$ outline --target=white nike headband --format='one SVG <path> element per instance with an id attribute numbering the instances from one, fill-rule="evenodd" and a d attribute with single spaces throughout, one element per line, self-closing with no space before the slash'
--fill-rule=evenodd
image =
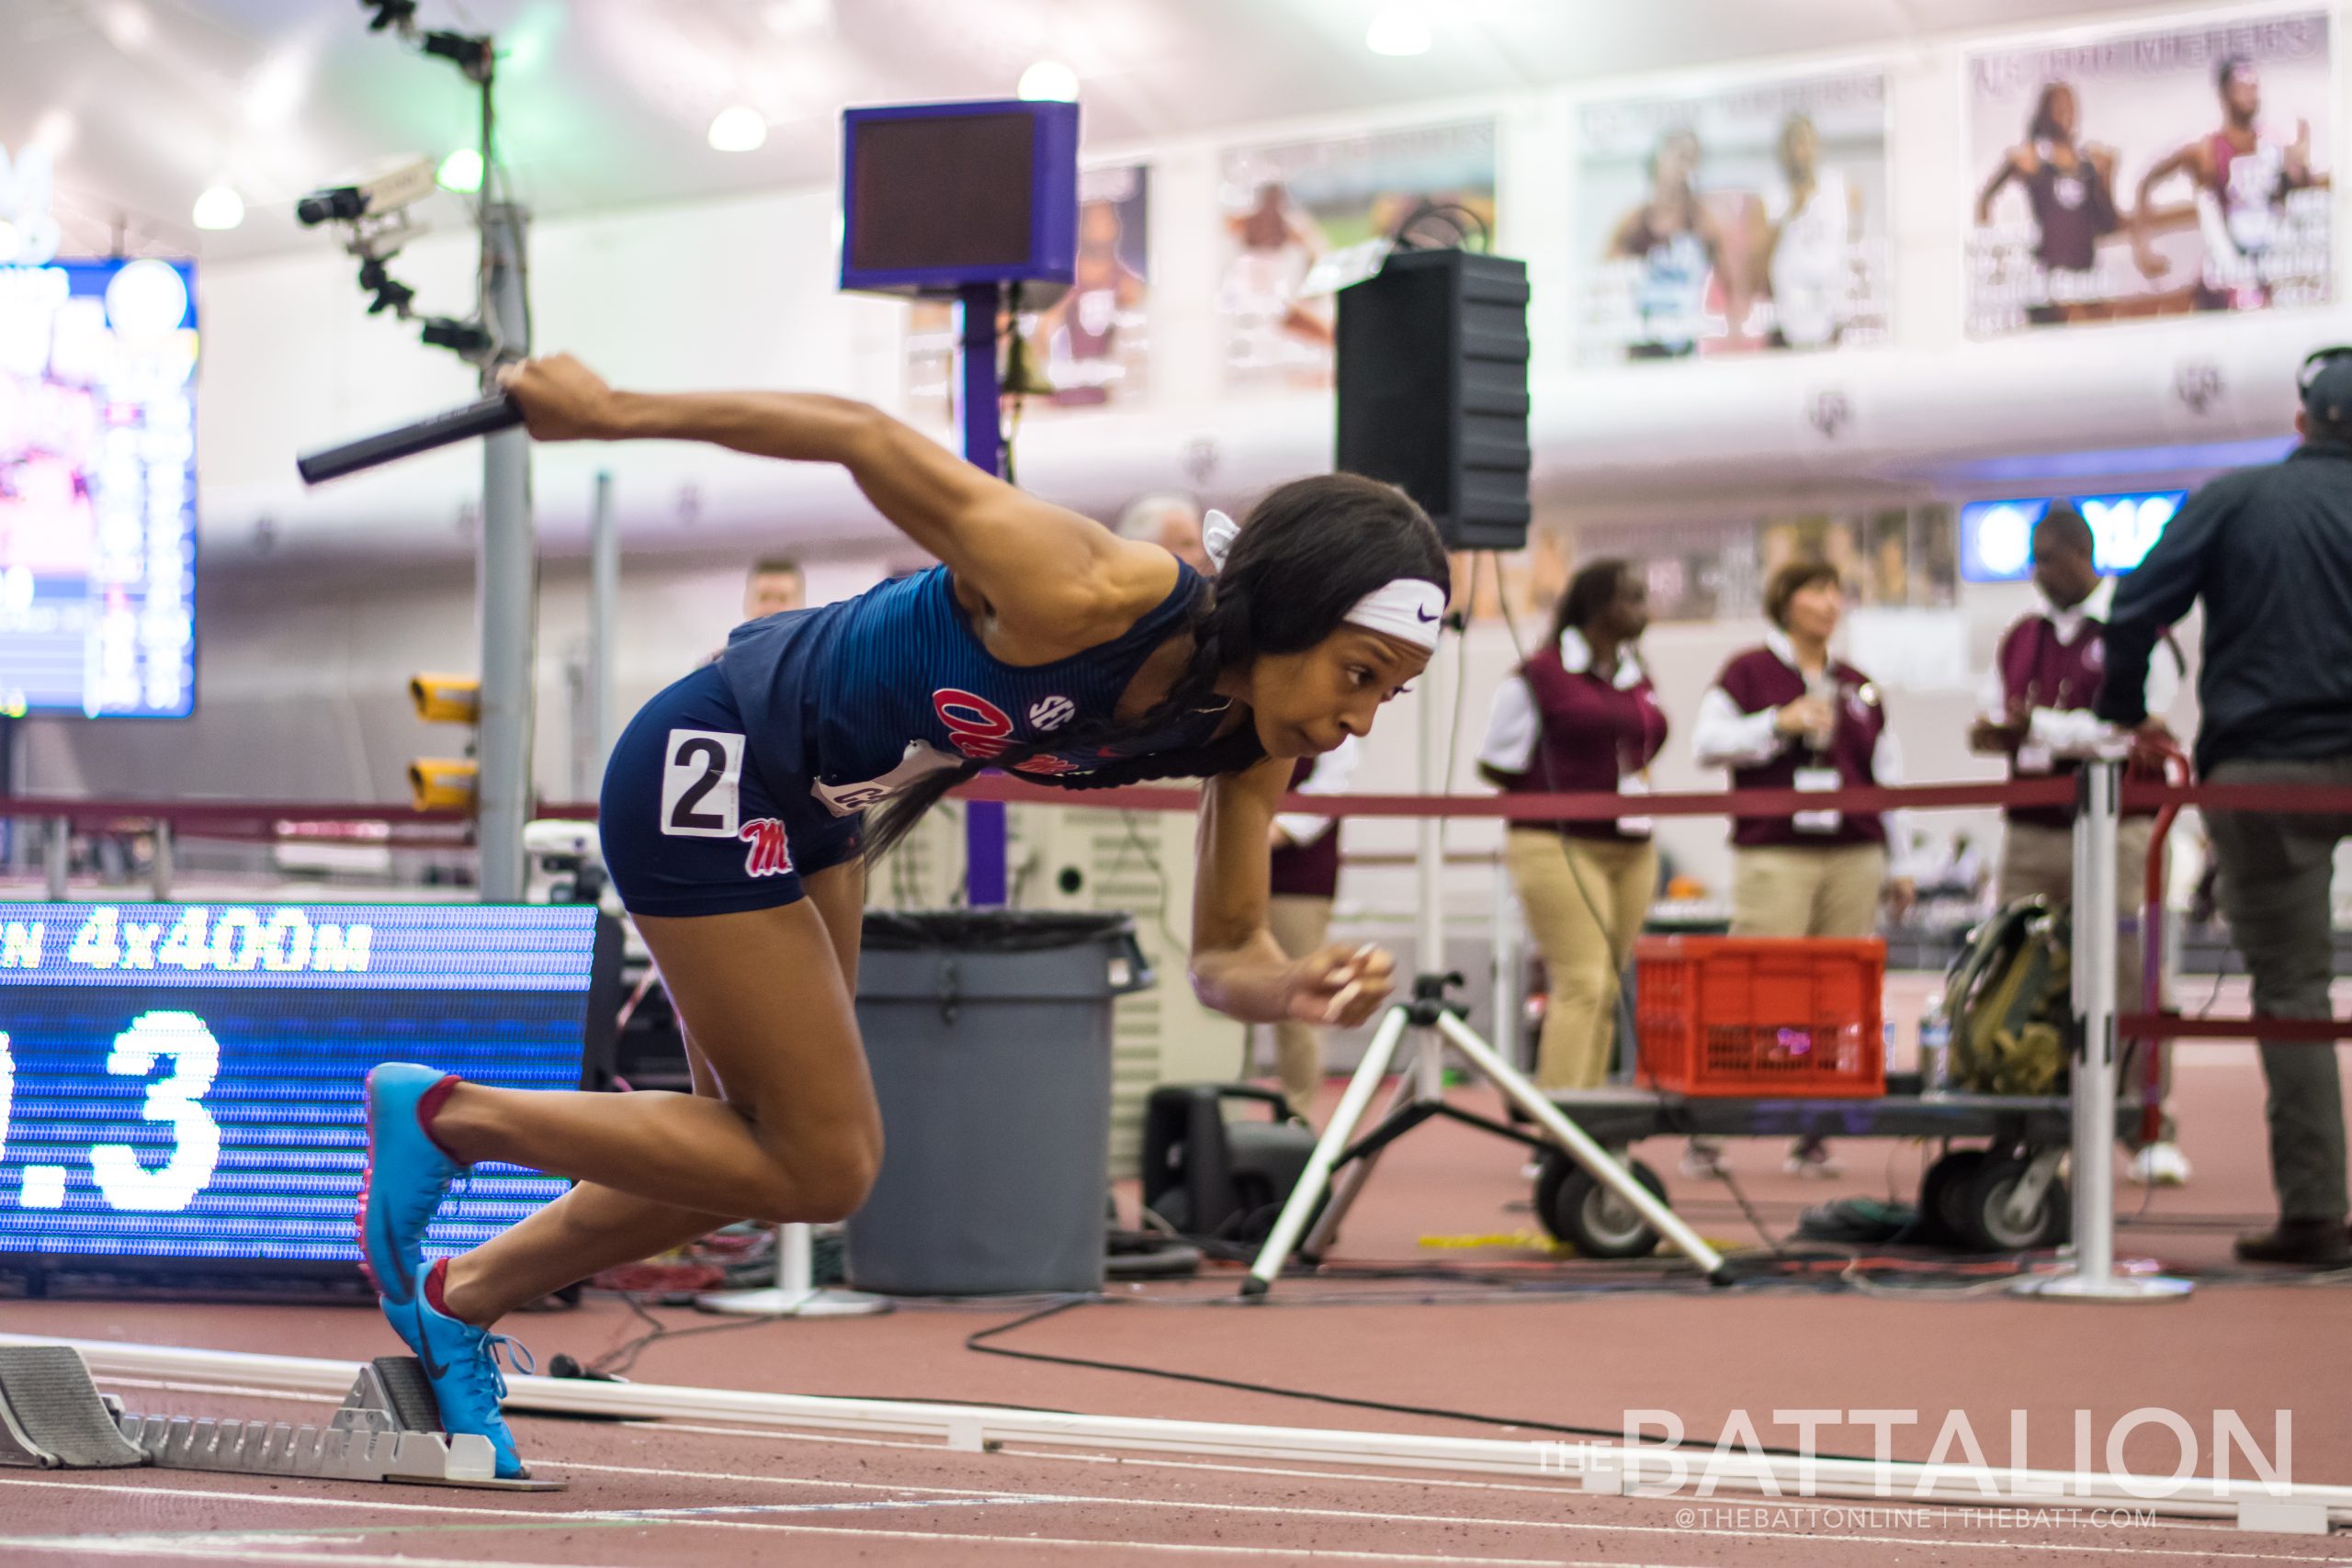
<path id="1" fill-rule="evenodd" d="M 1347 623 L 1385 635 L 1429 652 L 1437 647 L 1446 605 L 1446 594 L 1437 584 L 1423 579 L 1396 579 L 1362 597 L 1343 617 Z M 1203 525 L 1204 548 L 1214 568 L 1222 569 L 1240 532 L 1240 525 L 1221 510 L 1210 510 L 1204 514 Z"/>

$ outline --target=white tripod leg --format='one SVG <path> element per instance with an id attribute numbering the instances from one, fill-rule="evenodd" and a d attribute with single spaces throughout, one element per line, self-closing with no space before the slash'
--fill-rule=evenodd
<path id="1" fill-rule="evenodd" d="M 1331 1197 L 1301 1244 L 1301 1249 L 1310 1258 L 1319 1258 L 1334 1242 L 1340 1226 L 1371 1177 L 1383 1151 L 1370 1152 L 1353 1162 L 1340 1174 L 1333 1186 Z M 1402 1073 L 1374 1126 L 1383 1125 L 1418 1096 L 1417 1074 Z"/>
<path id="2" fill-rule="evenodd" d="M 1582 1168 L 1632 1206 L 1647 1224 L 1715 1282 L 1727 1282 L 1723 1258 L 1586 1133 L 1570 1121 L 1532 1083 L 1504 1060 L 1453 1013 L 1445 1011 L 1439 1016 L 1437 1029 L 1490 1081 L 1544 1129 L 1548 1135 Z"/>
<path id="3" fill-rule="evenodd" d="M 1242 1286 L 1243 1295 L 1263 1295 L 1292 1254 L 1329 1183 L 1330 1173 L 1383 1078 L 1408 1023 L 1409 1009 L 1402 1003 L 1390 1007 L 1258 1257 Z"/>

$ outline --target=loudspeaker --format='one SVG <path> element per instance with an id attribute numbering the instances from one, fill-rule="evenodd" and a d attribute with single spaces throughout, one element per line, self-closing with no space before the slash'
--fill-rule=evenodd
<path id="1" fill-rule="evenodd" d="M 1393 254 L 1378 275 L 1340 292 L 1337 325 L 1338 469 L 1395 483 L 1429 512 L 1451 548 L 1511 550 L 1523 547 L 1531 516 L 1526 267 L 1524 262 L 1454 250 L 1429 250 Z"/>
<path id="2" fill-rule="evenodd" d="M 1317 1141 L 1314 1130 L 1293 1116 L 1280 1093 L 1244 1084 L 1164 1085 L 1152 1090 L 1145 1108 L 1142 1203 L 1181 1235 L 1253 1245 L 1263 1238 L 1304 1170 Z M 1227 1100 L 1249 1100 L 1270 1107 L 1271 1121 L 1225 1120 L 1221 1106 Z"/>

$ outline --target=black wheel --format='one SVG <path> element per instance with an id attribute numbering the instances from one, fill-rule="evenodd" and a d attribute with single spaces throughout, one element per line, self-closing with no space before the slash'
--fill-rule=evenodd
<path id="1" fill-rule="evenodd" d="M 1551 1205 L 1543 1211 L 1544 1223 L 1552 1235 L 1574 1247 L 1580 1256 L 1598 1258 L 1629 1258 L 1647 1256 L 1657 1249 L 1661 1238 L 1628 1202 L 1579 1167 L 1570 1166 L 1557 1185 Z M 1664 1184 L 1654 1170 L 1637 1160 L 1628 1166 L 1634 1177 L 1661 1204 L 1667 1201 Z"/>
<path id="2" fill-rule="evenodd" d="M 1966 1184 L 1964 1204 L 1967 1239 L 1980 1249 L 2005 1252 L 2031 1250 L 2056 1245 L 2068 1229 L 2070 1201 L 2064 1182 L 2052 1179 L 2033 1212 L 2022 1219 L 2012 1218 L 2007 1212 L 2010 1199 L 2030 1167 L 2025 1160 L 2005 1157 L 1984 1161 Z"/>
<path id="3" fill-rule="evenodd" d="M 1918 1213 L 1923 1228 L 1934 1241 L 1964 1244 L 1970 1236 L 1964 1221 L 1967 1186 L 1987 1156 L 1986 1150 L 1975 1148 L 1951 1149 L 1927 1168 L 1919 1188 Z"/>
<path id="4" fill-rule="evenodd" d="M 1533 1211 L 1539 1222 L 1558 1239 L 1567 1239 L 1554 1227 L 1553 1219 L 1561 1185 L 1577 1168 L 1573 1160 L 1562 1151 L 1554 1146 L 1543 1154 L 1533 1190 Z"/>

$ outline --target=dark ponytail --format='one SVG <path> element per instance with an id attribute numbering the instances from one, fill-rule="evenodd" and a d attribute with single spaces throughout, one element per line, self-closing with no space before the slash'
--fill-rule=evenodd
<path id="1" fill-rule="evenodd" d="M 1012 771 L 1040 754 L 1104 748 L 1148 737 L 1225 705 L 1215 690 L 1219 678 L 1263 655 L 1304 652 L 1337 631 L 1358 599 L 1399 578 L 1422 579 L 1451 592 L 1447 558 L 1437 530 L 1419 506 L 1394 486 L 1351 475 L 1335 474 L 1291 481 L 1269 493 L 1252 509 L 1216 580 L 1197 579 L 1185 624 L 1193 652 L 1165 698 L 1140 716 L 1076 727 L 927 775 L 868 811 L 863 852 L 871 860 L 885 854 L 944 795 L 987 768 Z M 1114 760 L 1087 773 L 1036 778 L 1062 788 L 1097 789 L 1179 776 L 1211 776 L 1244 771 L 1265 757 L 1252 725 L 1247 723 L 1206 744 Z"/>

